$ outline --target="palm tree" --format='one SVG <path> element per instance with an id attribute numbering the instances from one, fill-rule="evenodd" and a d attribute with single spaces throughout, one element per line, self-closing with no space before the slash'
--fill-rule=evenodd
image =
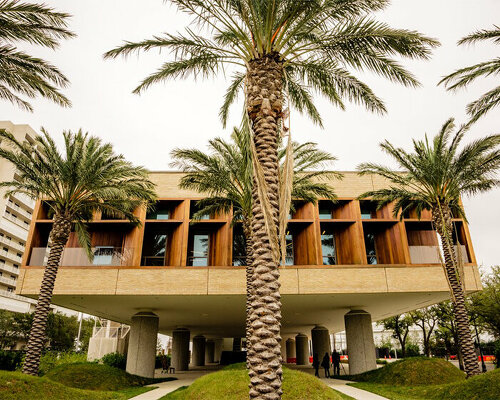
<path id="1" fill-rule="evenodd" d="M 409 209 L 416 209 L 418 216 L 425 209 L 431 211 L 434 228 L 439 235 L 443 252 L 445 273 L 450 287 L 461 351 L 467 376 L 471 376 L 480 373 L 469 326 L 469 320 L 465 304 L 465 295 L 460 256 L 455 249 L 453 244 L 454 226 L 452 221 L 453 215 L 465 216 L 460 201 L 461 195 L 472 195 L 490 190 L 499 184 L 497 173 L 500 166 L 500 135 L 494 135 L 473 141 L 460 151 L 458 148 L 466 131 L 463 126 L 452 136 L 455 127 L 453 119 L 448 119 L 431 143 L 427 138 L 413 141 L 414 151 L 410 153 L 401 148 L 395 147 L 386 140 L 380 147 L 397 161 L 403 172 L 397 172 L 381 165 L 370 163 L 363 163 L 358 168 L 361 174 L 375 174 L 386 178 L 390 184 L 390 188 L 366 192 L 360 197 L 371 197 L 382 204 L 395 201 L 394 216 L 403 216 Z"/>
<path id="2" fill-rule="evenodd" d="M 283 124 L 287 108 L 292 106 L 310 116 L 314 122 L 321 124 L 321 118 L 313 102 L 313 91 L 322 94 L 335 105 L 344 108 L 345 99 L 362 104 L 369 110 L 381 113 L 386 111 L 384 104 L 369 87 L 350 73 L 349 69 L 365 69 L 407 86 L 418 86 L 416 78 L 391 57 L 396 56 L 425 59 L 430 56 L 430 49 L 439 43 L 414 31 L 392 28 L 369 17 L 369 13 L 386 8 L 389 0 L 216 0 L 212 1 L 192 0 L 170 0 L 182 11 L 193 17 L 199 33 L 187 28 L 184 33 L 165 34 L 137 43 L 127 42 L 105 54 L 106 59 L 153 49 L 170 51 L 173 56 L 154 73 L 144 79 L 134 92 L 139 94 L 153 84 L 171 79 L 193 76 L 208 77 L 235 67 L 233 78 L 228 88 L 220 113 L 223 123 L 227 120 L 228 110 L 240 91 L 244 90 L 246 115 L 253 137 L 252 154 L 256 184 L 253 188 L 252 219 L 254 286 L 257 294 L 253 307 L 258 313 L 251 340 L 256 355 L 249 358 L 250 398 L 281 399 L 280 328 L 281 312 L 279 274 L 279 241 L 276 233 L 287 207 L 282 207 L 280 216 L 279 204 L 289 203 L 290 185 L 284 185 L 286 197 L 280 199 L 279 180 L 278 145 L 280 133 L 286 133 Z"/>
<path id="3" fill-rule="evenodd" d="M 38 374 L 41 351 L 44 343 L 47 320 L 54 285 L 63 250 L 73 229 L 76 233 L 79 241 L 91 260 L 92 255 L 90 236 L 85 223 L 91 219 L 95 211 L 105 212 L 109 215 L 127 219 L 136 224 L 139 222 L 133 211 L 138 207 L 146 205 L 155 199 L 154 184 L 149 181 L 147 171 L 143 168 L 134 166 L 120 155 L 114 154 L 111 144 L 102 144 L 100 139 L 81 132 L 76 133 L 64 132 L 65 153 L 61 154 L 58 150 L 55 143 L 46 131 L 42 129 L 43 135 L 37 136 L 33 143 L 17 141 L 11 133 L 0 131 L 1 148 L 0 157 L 10 161 L 17 170 L 16 180 L 0 182 L 0 187 L 7 188 L 6 196 L 16 193 L 22 193 L 34 199 L 41 198 L 47 202 L 53 214 L 53 222 L 49 237 L 50 250 L 47 265 L 45 269 L 28 342 L 23 372 L 32 375 Z"/>
<path id="4" fill-rule="evenodd" d="M 448 75 L 441 80 L 438 84 L 444 84 L 447 90 L 455 91 L 462 88 L 465 88 L 475 80 L 480 77 L 497 76 L 500 72 L 500 58 L 497 58 L 468 67 L 462 68 Z M 472 124 L 487 113 L 492 109 L 500 104 L 500 86 L 497 86 L 483 95 L 478 99 L 467 105 L 466 111 L 470 117 L 468 124 Z M 500 28 L 494 25 L 494 29 L 477 31 L 459 40 L 458 45 L 469 44 L 474 44 L 479 41 L 492 39 L 495 44 L 500 44 Z"/>
<path id="5" fill-rule="evenodd" d="M 70 101 L 59 91 L 58 87 L 64 88 L 68 85 L 69 81 L 60 70 L 45 60 L 31 56 L 15 47 L 19 43 L 26 43 L 54 49 L 59 46 L 59 40 L 74 37 L 73 33 L 66 29 L 69 14 L 58 12 L 44 4 L 33 4 L 16 0 L 0 0 L 0 98 L 7 100 L 25 110 L 33 112 L 33 108 L 30 103 L 19 96 L 33 98 L 40 95 L 62 106 L 71 106 Z"/>
<path id="6" fill-rule="evenodd" d="M 175 161 L 170 165 L 181 169 L 185 173 L 179 184 L 180 188 L 195 190 L 208 196 L 198 202 L 198 210 L 193 216 L 194 220 L 206 215 L 232 212 L 232 223 L 242 222 L 246 263 L 246 325 L 247 353 L 249 357 L 251 352 L 251 328 L 253 293 L 252 231 L 251 227 L 253 172 L 250 139 L 247 129 L 233 128 L 230 143 L 218 137 L 209 141 L 209 154 L 197 149 L 174 149 L 171 154 Z M 293 143 L 294 173 L 292 187 L 292 197 L 308 202 L 316 202 L 317 198 L 337 199 L 333 189 L 321 180 L 343 177 L 340 173 L 324 170 L 337 158 L 326 152 L 318 149 L 315 143 L 308 142 L 303 144 Z M 278 154 L 283 169 L 286 149 L 281 147 Z"/>

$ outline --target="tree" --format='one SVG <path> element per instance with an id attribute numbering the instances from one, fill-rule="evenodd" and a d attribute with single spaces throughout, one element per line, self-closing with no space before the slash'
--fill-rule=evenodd
<path id="1" fill-rule="evenodd" d="M 6 188 L 6 196 L 17 193 L 22 193 L 36 199 L 42 197 L 53 213 L 53 222 L 49 237 L 50 250 L 37 302 L 29 338 L 23 372 L 32 375 L 37 375 L 47 324 L 47 320 L 54 285 L 63 250 L 73 228 L 76 233 L 79 241 L 91 260 L 93 255 L 86 222 L 91 220 L 94 212 L 100 211 L 116 217 L 125 218 L 136 224 L 140 222 L 133 211 L 138 207 L 146 205 L 155 198 L 154 185 L 148 178 L 147 171 L 143 168 L 134 166 L 120 155 L 114 154 L 111 144 L 102 144 L 100 139 L 81 132 L 76 133 L 64 132 L 64 154 L 59 152 L 55 143 L 48 133 L 42 129 L 43 135 L 36 136 L 33 142 L 18 142 L 12 134 L 0 130 L 0 139 L 3 145 L 0 149 L 0 157 L 10 162 L 17 170 L 16 179 L 8 182 L 0 182 L 0 188 Z"/>
<path id="2" fill-rule="evenodd" d="M 409 315 L 401 314 L 402 315 L 397 315 L 387 319 L 384 319 L 382 322 L 384 329 L 393 331 L 393 337 L 399 341 L 403 359 L 406 355 L 406 345 L 409 332 L 409 328 L 412 326 L 413 322 Z"/>
<path id="3" fill-rule="evenodd" d="M 452 219 L 454 215 L 465 216 L 460 200 L 460 195 L 472 195 L 490 190 L 500 183 L 496 176 L 500 163 L 500 135 L 492 135 L 472 142 L 459 151 L 459 146 L 467 129 L 461 127 L 452 137 L 452 132 L 455 126 L 453 119 L 448 119 L 431 143 L 427 138 L 413 141 L 414 153 L 408 153 L 404 149 L 395 147 L 387 141 L 381 143 L 381 148 L 396 160 L 403 172 L 397 172 L 381 165 L 370 163 L 363 163 L 358 168 L 361 174 L 375 174 L 385 177 L 391 186 L 386 189 L 377 190 L 364 193 L 361 197 L 371 197 L 381 205 L 394 201 L 394 217 L 402 216 L 411 209 L 415 209 L 419 217 L 422 210 L 426 209 L 432 211 L 432 223 L 440 238 L 443 252 L 445 273 L 450 287 L 454 309 L 460 347 L 463 355 L 466 373 L 469 377 L 479 373 L 465 301 L 462 258 L 455 248 L 456 237 Z"/>
<path id="4" fill-rule="evenodd" d="M 437 315 L 435 306 L 429 307 L 409 312 L 409 315 L 411 319 L 413 324 L 417 326 L 422 330 L 422 334 L 424 351 L 424 355 L 428 357 L 430 356 L 430 346 L 431 336 L 436 326 L 437 322 Z"/>
<path id="5" fill-rule="evenodd" d="M 194 220 L 206 215 L 232 212 L 233 224 L 242 222 L 244 240 L 241 247 L 245 249 L 246 263 L 246 289 L 247 293 L 246 310 L 246 325 L 247 355 L 251 352 L 250 348 L 251 318 L 251 306 L 253 299 L 252 239 L 251 235 L 253 171 L 249 132 L 243 125 L 242 129 L 233 128 L 230 143 L 220 138 L 209 140 L 209 153 L 196 149 L 174 149 L 171 154 L 174 160 L 171 166 L 179 168 L 185 173 L 179 184 L 180 188 L 195 190 L 207 196 L 197 203 L 198 210 L 193 216 Z M 334 190 L 320 180 L 332 178 L 342 178 L 341 174 L 324 170 L 337 159 L 327 152 L 319 150 L 315 143 L 308 142 L 303 144 L 293 143 L 294 172 L 291 197 L 314 203 L 318 197 L 334 200 L 336 198 Z M 284 167 L 285 149 L 281 148 L 278 153 L 282 171 Z"/>
<path id="6" fill-rule="evenodd" d="M 456 347 L 459 364 L 461 370 L 465 370 L 463 356 L 459 343 L 459 336 L 454 315 L 454 308 L 452 302 L 446 301 L 436 305 L 436 313 L 438 320 L 438 328 L 436 332 L 436 336 L 442 339 L 447 347 L 447 350 L 451 353 L 454 347 Z M 453 344 L 456 346 L 452 346 L 450 339 L 453 339 Z"/>
<path id="7" fill-rule="evenodd" d="M 29 98 L 33 98 L 40 95 L 62 106 L 71 106 L 70 101 L 57 89 L 66 87 L 69 82 L 62 72 L 45 60 L 31 56 L 24 52 L 17 50 L 16 46 L 19 42 L 55 49 L 59 46 L 59 40 L 74 37 L 73 33 L 66 29 L 70 14 L 58 12 L 44 4 L 34 4 L 13 0 L 0 0 L 0 98 L 7 100 L 25 110 L 33 111 L 31 104 L 19 96 L 25 96 Z"/>
<path id="8" fill-rule="evenodd" d="M 229 107 L 243 88 L 245 96 L 245 109 L 249 127 L 253 135 L 252 156 L 256 183 L 253 188 L 252 221 L 254 285 L 256 292 L 252 309 L 257 310 L 252 332 L 251 343 L 256 352 L 249 357 L 250 398 L 279 399 L 282 393 L 281 384 L 282 375 L 280 347 L 280 332 L 281 310 L 279 275 L 280 252 L 278 232 L 283 233 L 291 190 L 290 169 L 287 169 L 280 196 L 279 168 L 277 149 L 280 134 L 286 134 L 284 120 L 287 115 L 287 105 L 309 115 L 316 123 L 321 124 L 321 119 L 312 99 L 312 91 L 322 94 L 334 104 L 344 109 L 344 99 L 364 104 L 369 111 L 385 112 L 385 106 L 369 87 L 351 74 L 348 69 L 365 69 L 406 86 L 418 86 L 416 78 L 391 57 L 396 56 L 425 59 L 430 56 L 430 49 L 439 43 L 414 31 L 392 28 L 369 17 L 369 13 L 386 8 L 388 0 L 280 0 L 274 1 L 252 0 L 217 0 L 208 2 L 199 0 L 170 0 L 182 11 L 193 17 L 199 33 L 187 28 L 184 33 L 162 35 L 137 43 L 128 42 L 106 53 L 105 57 L 110 58 L 153 49 L 172 51 L 173 60 L 168 60 L 155 72 L 143 80 L 133 92 L 140 93 L 153 84 L 171 79 L 214 75 L 229 68 L 236 68 L 219 115 L 224 123 L 227 119 Z"/>
<path id="9" fill-rule="evenodd" d="M 471 313 L 475 314 L 479 323 L 488 331 L 498 339 L 500 339 L 500 266 L 493 266 L 491 272 L 482 278 L 483 290 L 479 292 L 475 293 L 471 296 L 470 309 Z"/>
<path id="10" fill-rule="evenodd" d="M 447 90 L 451 91 L 455 91 L 462 88 L 465 88 L 479 77 L 497 76 L 500 72 L 500 57 L 492 60 L 483 62 L 472 66 L 459 69 L 443 78 L 438 84 L 444 84 Z M 470 120 L 468 124 L 472 124 L 487 113 L 492 109 L 500 104 L 500 86 L 497 86 L 481 96 L 480 98 L 467 105 L 466 110 L 470 117 Z M 500 44 L 500 28 L 494 25 L 494 29 L 477 31 L 459 40 L 458 45 L 469 44 L 474 44 L 479 41 L 492 39 L 495 44 Z"/>

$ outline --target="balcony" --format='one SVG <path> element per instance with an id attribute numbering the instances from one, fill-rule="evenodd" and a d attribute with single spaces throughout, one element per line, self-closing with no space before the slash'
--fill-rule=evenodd
<path id="1" fill-rule="evenodd" d="M 412 264 L 440 264 L 440 250 L 439 246 L 409 246 L 409 249 L 411 261 Z M 468 257 L 466 248 L 463 244 L 459 246 L 454 246 L 456 252 L 460 252 L 462 259 L 462 263 L 468 263 L 470 262 Z"/>
<path id="2" fill-rule="evenodd" d="M 7 202 L 7 207 L 28 221 L 31 221 L 32 217 L 32 214 L 26 210 L 21 207 L 10 201 Z"/>
<path id="3" fill-rule="evenodd" d="M 5 264 L 0 264 L 0 271 L 7 272 L 16 275 L 16 276 L 19 275 L 19 269 Z"/>
<path id="4" fill-rule="evenodd" d="M 7 278 L 9 277 L 0 276 L 0 283 L 2 283 L 9 286 L 15 287 L 16 285 L 17 280 L 15 279 Z"/>
<path id="5" fill-rule="evenodd" d="M 98 246 L 92 248 L 94 258 L 91 262 L 83 248 L 65 248 L 62 255 L 60 266 L 66 267 L 79 266 L 124 266 L 129 265 L 133 254 L 133 249 L 129 248 L 106 246 Z M 28 265 L 31 266 L 46 266 L 49 253 L 48 248 L 42 247 L 32 248 L 31 256 Z"/>
<path id="6" fill-rule="evenodd" d="M 17 251 L 24 252 L 24 246 L 19 244 L 19 241 L 15 241 L 11 239 L 8 239 L 4 236 L 0 236 L 0 244 L 3 244 L 8 246 L 16 250 Z"/>
<path id="7" fill-rule="evenodd" d="M 15 263 L 21 263 L 22 259 L 22 257 L 18 256 L 18 255 L 8 251 L 2 250 L 0 250 L 0 257 L 4 257 L 11 261 Z"/>

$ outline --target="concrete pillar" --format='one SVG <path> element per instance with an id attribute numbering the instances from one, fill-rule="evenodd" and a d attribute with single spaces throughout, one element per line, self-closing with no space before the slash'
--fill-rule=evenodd
<path id="1" fill-rule="evenodd" d="M 205 363 L 207 364 L 214 363 L 215 355 L 215 342 L 212 340 L 208 341 L 206 341 L 205 350 Z"/>
<path id="2" fill-rule="evenodd" d="M 233 338 L 223 338 L 223 345 L 222 350 L 225 351 L 233 351 Z"/>
<path id="3" fill-rule="evenodd" d="M 216 339 L 215 341 L 214 360 L 215 363 L 219 363 L 221 358 L 221 354 L 224 346 L 224 339 L 220 338 L 222 339 Z"/>
<path id="4" fill-rule="evenodd" d="M 192 364 L 195 366 L 204 366 L 205 364 L 205 354 L 206 340 L 204 336 L 198 335 L 193 338 L 192 359 Z"/>
<path id="5" fill-rule="evenodd" d="M 363 310 L 352 310 L 344 316 L 346 335 L 349 369 L 351 375 L 362 373 L 377 368 L 372 326 L 371 315 L 367 312 Z"/>
<path id="6" fill-rule="evenodd" d="M 237 352 L 241 351 L 241 338 L 235 338 L 237 337 L 233 338 L 233 347 L 232 351 Z"/>
<path id="7" fill-rule="evenodd" d="M 319 361 L 321 361 L 326 353 L 330 354 L 331 350 L 330 341 L 330 337 L 328 329 L 322 326 L 317 326 L 311 330 L 312 343 L 313 351 L 313 355 L 318 354 Z"/>
<path id="8" fill-rule="evenodd" d="M 178 371 L 187 371 L 189 368 L 189 353 L 190 331 L 186 329 L 175 329 L 172 334 L 172 366 Z"/>
<path id="9" fill-rule="evenodd" d="M 128 373 L 144 377 L 153 378 L 154 375 L 157 338 L 159 321 L 158 316 L 151 312 L 140 312 L 133 316 L 130 328 L 130 335 L 127 358 L 126 369 Z"/>
<path id="10" fill-rule="evenodd" d="M 304 334 L 299 334 L 295 337 L 296 357 L 296 364 L 299 365 L 308 365 L 309 363 L 309 354 L 308 337 Z"/>
<path id="11" fill-rule="evenodd" d="M 286 340 L 286 357 L 285 362 L 288 362 L 288 359 L 292 358 L 296 358 L 296 351 L 295 340 L 291 338 L 290 338 Z"/>

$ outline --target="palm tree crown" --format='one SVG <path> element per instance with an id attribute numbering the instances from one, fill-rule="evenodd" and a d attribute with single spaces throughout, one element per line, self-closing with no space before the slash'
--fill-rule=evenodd
<path id="1" fill-rule="evenodd" d="M 392 28 L 369 17 L 368 13 L 384 9 L 388 4 L 388 0 L 311 0 L 305 1 L 283 0 L 279 1 L 247 0 L 205 2 L 200 0 L 170 0 L 182 11 L 194 17 L 199 28 L 208 28 L 199 34 L 187 28 L 185 33 L 166 34 L 136 43 L 130 42 L 105 53 L 107 59 L 143 50 L 166 49 L 174 53 L 174 60 L 165 62 L 159 69 L 141 82 L 134 92 L 139 93 L 155 83 L 176 78 L 185 78 L 191 75 L 205 77 L 223 71 L 226 65 L 235 65 L 247 69 L 252 61 L 267 57 L 275 58 L 284 66 L 283 87 L 292 105 L 301 112 L 305 112 L 317 123 L 321 124 L 321 118 L 312 100 L 312 91 L 319 92 L 336 105 L 344 109 L 344 99 L 363 104 L 371 111 L 385 112 L 384 103 L 372 92 L 370 88 L 350 73 L 348 69 L 365 69 L 407 86 L 418 86 L 418 80 L 390 56 L 397 55 L 409 58 L 429 58 L 431 48 L 437 46 L 439 42 L 413 31 Z M 228 88 L 220 114 L 222 121 L 226 123 L 229 107 L 245 84 L 245 73 L 236 71 Z M 209 36 L 204 35 L 208 30 Z"/>
<path id="2" fill-rule="evenodd" d="M 488 61 L 483 62 L 472 66 L 459 69 L 443 78 L 438 84 L 444 84 L 447 90 L 454 91 L 466 87 L 479 77 L 497 76 L 500 72 L 500 58 L 498 57 Z M 480 98 L 467 105 L 467 112 L 470 117 L 469 125 L 473 123 L 500 104 L 500 86 L 497 86 L 481 96 Z M 500 28 L 496 25 L 494 29 L 477 31 L 461 39 L 458 43 L 459 45 L 466 44 L 473 44 L 479 41 L 492 40 L 496 44 L 500 44 Z"/>
<path id="3" fill-rule="evenodd" d="M 382 202 L 388 202 L 395 201 L 394 215 L 402 217 L 409 209 L 414 209 L 419 213 L 425 209 L 431 210 L 436 206 L 447 206 L 454 213 L 465 217 L 460 201 L 460 195 L 471 195 L 492 189 L 500 183 L 497 176 L 498 169 L 500 165 L 500 135 L 493 135 L 473 141 L 459 150 L 459 146 L 467 130 L 463 126 L 453 135 L 455 125 L 453 119 L 449 119 L 430 143 L 427 138 L 413 141 L 414 152 L 410 153 L 385 141 L 379 146 L 395 160 L 402 171 L 395 171 L 382 165 L 371 163 L 363 163 L 358 168 L 361 174 L 376 174 L 387 178 L 392 187 L 363 193 L 362 197 L 371 197 Z"/>
<path id="4" fill-rule="evenodd" d="M 76 133 L 64 132 L 65 153 L 60 153 L 54 141 L 46 131 L 42 129 L 43 135 L 37 136 L 33 142 L 18 142 L 11 133 L 0 131 L 0 140 L 7 145 L 0 148 L 0 157 L 10 161 L 15 167 L 17 171 L 15 180 L 0 183 L 0 187 L 7 187 L 6 196 L 15 193 L 23 193 L 34 199 L 41 198 L 46 200 L 55 217 L 60 216 L 72 222 L 81 244 L 91 256 L 89 237 L 86 228 L 85 222 L 90 221 L 97 210 L 109 215 L 128 219 L 134 223 L 140 222 L 134 214 L 136 207 L 148 204 L 155 199 L 154 184 L 148 180 L 147 169 L 134 166 L 120 155 L 114 155 L 111 144 L 103 144 L 99 138 L 91 136 L 80 131 Z"/>
<path id="5" fill-rule="evenodd" d="M 34 57 L 16 49 L 15 45 L 22 42 L 54 49 L 58 47 L 60 39 L 72 38 L 74 34 L 67 29 L 67 20 L 71 15 L 58 12 L 43 4 L 34 4 L 23 2 L 19 0 L 0 0 L 0 97 L 9 101 L 28 111 L 33 111 L 31 104 L 19 96 L 33 98 L 40 95 L 62 106 L 70 106 L 70 102 L 64 95 L 59 92 L 58 87 L 66 87 L 69 82 L 62 72 L 53 65 L 42 59 Z"/>

